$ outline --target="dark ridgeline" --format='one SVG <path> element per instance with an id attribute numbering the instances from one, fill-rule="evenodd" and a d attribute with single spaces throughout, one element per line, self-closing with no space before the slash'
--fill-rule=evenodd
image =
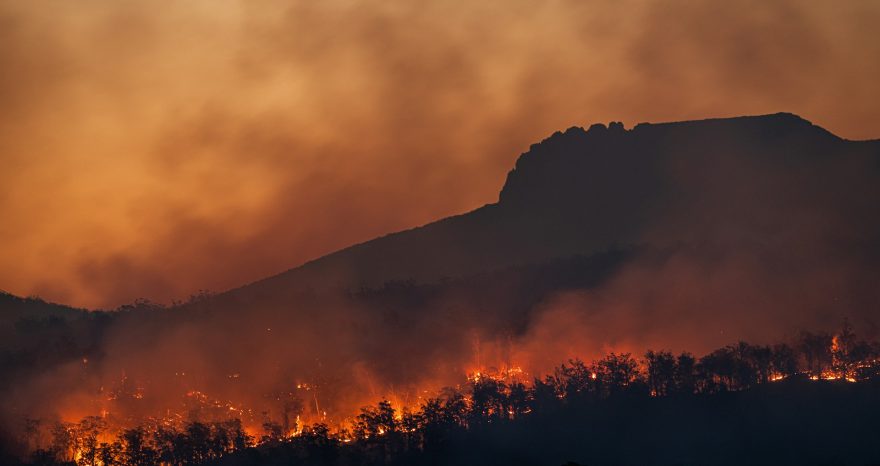
<path id="1" fill-rule="evenodd" d="M 534 324 L 538 306 L 561 291 L 598 289 L 631 263 L 666 263 L 670 257 L 698 257 L 708 264 L 726 254 L 756 256 L 759 266 L 819 297 L 831 299 L 858 321 L 869 339 L 876 338 L 880 241 L 880 141 L 846 141 L 790 113 L 762 116 L 660 124 L 641 124 L 627 131 L 620 123 L 566 129 L 531 147 L 515 164 L 497 202 L 468 213 L 356 245 L 254 284 L 166 309 L 142 301 L 117 313 L 91 313 L 0 294 L 0 396 L 21 395 L 20 387 L 48 372 L 60 372 L 85 357 L 90 371 L 98 371 L 103 360 L 132 356 L 161 365 L 133 348 L 160 346 L 170 329 L 195 328 L 188 351 L 203 351 L 215 374 L 241 373 L 241 380 L 254 380 L 264 368 L 247 353 L 265 346 L 293 373 L 310 370 L 300 362 L 338 361 L 338 383 L 349 381 L 352 363 L 363 363 L 396 385 L 440 358 L 465 358 L 471 342 L 461 329 L 481 329 L 485 335 L 523 336 Z M 358 440 L 352 448 L 337 448 L 340 441 L 317 427 L 290 442 L 278 442 L 223 457 L 221 464 L 558 464 L 570 461 L 588 464 L 865 464 L 880 461 L 875 442 L 880 401 L 876 377 L 858 383 L 801 381 L 795 372 L 819 373 L 827 364 L 830 335 L 812 334 L 791 350 L 797 357 L 796 371 L 782 346 L 768 353 L 750 352 L 750 365 L 736 363 L 749 350 L 730 347 L 691 362 L 659 352 L 648 356 L 652 370 L 631 384 L 610 383 L 597 393 L 577 367 L 569 367 L 556 382 L 543 381 L 528 390 L 503 386 L 505 403 L 517 414 L 511 422 L 486 421 L 498 410 L 499 388 L 488 381 L 473 388 L 478 410 L 454 397 L 420 413 L 434 421 L 420 426 L 424 448 L 410 448 L 415 441 L 399 423 L 419 423 L 413 417 L 393 418 L 382 405 L 364 413 L 362 435 L 381 428 L 394 434 Z M 235 425 L 193 424 L 184 432 L 167 432 L 168 454 L 204 459 L 241 440 Z M 817 323 L 841 322 L 835 309 L 779 309 L 778 332 L 798 331 L 787 323 L 792 312 L 817 313 Z M 811 279 L 824 270 L 845 271 L 858 279 L 841 289 Z M 0 430 L 1 450 L 20 448 L 20 435 Z M 590 396 L 556 397 L 559 387 L 581 384 Z M 780 372 L 788 364 L 786 381 L 767 383 L 769 360 Z M 143 435 L 133 430 L 122 441 L 126 445 L 141 443 Z M 309 342 L 300 356 L 292 352 L 291 339 Z M 676 326 L 681 316 L 668 316 L 666 324 Z M 156 461 L 149 454 L 130 463 Z M 743 308 L 744 320 L 760 317 Z"/>
<path id="2" fill-rule="evenodd" d="M 483 274 L 512 267 L 540 265 L 586 256 L 643 247 L 657 252 L 686 247 L 710 251 L 758 245 L 768 250 L 778 249 L 784 257 L 814 252 L 816 246 L 847 254 L 875 272 L 880 264 L 880 216 L 875 214 L 880 201 L 880 140 L 848 141 L 791 113 L 654 124 L 642 123 L 627 131 L 622 123 L 596 124 L 586 129 L 575 127 L 553 134 L 520 156 L 502 188 L 498 202 L 416 228 L 390 234 L 334 252 L 277 275 L 214 296 L 214 306 L 235 309 L 246 303 L 276 305 L 315 291 L 382 288 L 386 283 L 434 284 L 446 280 Z"/>
<path id="3" fill-rule="evenodd" d="M 460 277 L 514 265 L 541 263 L 577 254 L 590 255 L 619 247 L 648 244 L 658 248 L 685 243 L 735 243 L 788 234 L 787 242 L 795 245 L 812 229 L 840 229 L 845 241 L 856 242 L 876 261 L 880 247 L 880 216 L 874 215 L 880 195 L 880 141 L 846 141 L 795 115 L 783 114 L 658 124 L 640 124 L 626 131 L 621 123 L 597 124 L 586 130 L 576 127 L 552 135 L 519 157 L 496 202 L 471 212 L 355 245 L 228 293 L 242 299 L 279 297 L 299 288 L 379 286 L 390 281 L 432 282 L 445 277 Z"/>

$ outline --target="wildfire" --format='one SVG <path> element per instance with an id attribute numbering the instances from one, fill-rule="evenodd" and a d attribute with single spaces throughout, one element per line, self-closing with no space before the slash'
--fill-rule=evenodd
<path id="1" fill-rule="evenodd" d="M 662 397 L 671 393 L 677 381 L 651 382 L 648 374 L 671 377 L 671 372 L 650 372 L 650 359 L 638 360 L 629 355 L 613 355 L 588 365 L 576 360 L 543 378 L 534 378 L 519 365 L 509 364 L 466 371 L 466 384 L 454 385 L 440 396 L 438 387 L 426 386 L 410 387 L 402 392 L 373 390 L 373 403 L 381 395 L 385 410 L 364 409 L 361 416 L 352 414 L 352 404 L 341 406 L 333 399 L 326 380 L 288 380 L 286 389 L 263 395 L 257 405 L 233 399 L 244 377 L 238 372 L 225 372 L 223 379 L 238 388 L 234 391 L 195 389 L 194 385 L 203 375 L 195 372 L 184 379 L 174 379 L 181 384 L 181 395 L 160 408 L 164 416 L 149 417 L 159 399 L 149 382 L 124 374 L 117 381 L 95 389 L 95 404 L 80 411 L 64 413 L 62 427 L 50 434 L 68 439 L 64 458 L 85 464 L 102 465 L 94 456 L 96 447 L 118 444 L 125 430 L 136 426 L 148 438 L 160 438 L 162 432 L 177 432 L 183 435 L 195 422 L 212 430 L 234 420 L 247 445 L 288 441 L 311 434 L 319 424 L 323 433 L 344 444 L 369 437 L 416 433 L 427 415 L 428 403 L 449 398 L 460 404 L 462 410 L 471 410 L 496 422 L 513 420 L 532 413 L 539 388 L 546 390 L 539 395 L 560 400 L 589 393 L 606 396 L 614 390 L 642 386 L 653 396 Z M 723 390 L 743 390 L 763 381 L 778 382 L 786 379 L 851 383 L 880 377 L 880 359 L 875 352 L 853 353 L 852 340 L 836 335 L 820 341 L 825 345 L 809 355 L 802 351 L 793 365 L 759 366 L 760 359 L 749 360 L 749 347 L 726 347 L 728 359 L 713 359 L 708 356 L 698 361 L 691 360 L 691 377 L 703 377 L 703 381 L 690 386 L 691 393 L 712 392 L 721 384 Z M 729 370 L 731 362 L 752 365 L 752 379 L 734 380 Z M 366 434 L 356 429 L 366 419 L 381 419 L 382 425 L 372 427 Z M 45 424 L 42 438 L 50 438 L 49 427 Z M 464 425 L 467 417 L 452 421 Z M 185 372 L 168 372 L 182 378 Z M 83 418 L 88 412 L 101 414 Z M 667 360 L 677 364 L 670 353 Z M 360 399 L 367 405 L 371 399 Z M 82 358 L 83 366 L 90 363 Z"/>
<path id="2" fill-rule="evenodd" d="M 290 438 L 296 437 L 301 435 L 303 431 L 303 423 L 300 415 L 297 415 L 294 424 L 294 428 L 289 431 L 287 437 Z"/>
<path id="3" fill-rule="evenodd" d="M 526 378 L 527 374 L 520 366 L 513 366 L 498 370 L 493 368 L 487 371 L 480 370 L 476 370 L 468 373 L 467 380 L 471 382 L 478 382 L 486 380 L 490 380 L 498 382 L 507 381 L 514 381 Z"/>

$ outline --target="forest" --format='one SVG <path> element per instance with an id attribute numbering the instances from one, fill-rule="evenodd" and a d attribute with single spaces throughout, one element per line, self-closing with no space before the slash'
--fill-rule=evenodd
<path id="1" fill-rule="evenodd" d="M 878 464 L 880 449 L 876 441 L 880 426 L 880 344 L 859 339 L 847 323 L 838 333 L 802 332 L 789 342 L 763 346 L 740 342 L 699 357 L 654 350 L 641 355 L 611 353 L 593 362 L 571 359 L 544 376 L 528 375 L 516 366 L 471 373 L 460 385 L 444 389 L 414 406 L 396 406 L 388 399 L 363 408 L 346 428 L 336 429 L 322 423 L 306 424 L 299 419 L 303 400 L 289 400 L 283 418 L 265 422 L 261 433 L 249 433 L 238 418 L 215 421 L 156 419 L 138 426 L 114 431 L 101 416 L 88 416 L 76 424 L 25 419 L 23 433 L 14 445 L 6 445 L 2 464 L 66 465 L 131 465 L 170 464 L 261 465 L 265 464 L 354 465 L 518 464 L 522 465 L 731 464 Z M 24 459 L 12 452 L 31 450 Z"/>

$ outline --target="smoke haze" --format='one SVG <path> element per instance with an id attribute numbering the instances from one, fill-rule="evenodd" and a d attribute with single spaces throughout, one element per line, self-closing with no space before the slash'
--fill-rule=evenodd
<path id="1" fill-rule="evenodd" d="M 506 172 L 528 144 L 561 127 L 614 119 L 631 123 L 785 111 L 801 114 L 841 136 L 855 139 L 877 137 L 880 66 L 880 5 L 873 1 L 819 2 L 529 2 L 268 2 L 202 1 L 157 5 L 144 1 L 25 2 L 0 1 L 0 189 L 0 286 L 11 292 L 89 307 L 113 307 L 141 296 L 166 302 L 201 289 L 223 290 L 267 276 L 349 244 L 495 201 Z"/>

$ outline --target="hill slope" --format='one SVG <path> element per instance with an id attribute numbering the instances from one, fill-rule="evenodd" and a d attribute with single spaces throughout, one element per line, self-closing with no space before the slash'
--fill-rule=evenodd
<path id="1" fill-rule="evenodd" d="M 551 136 L 521 155 L 501 191 L 499 201 L 460 215 L 349 247 L 283 273 L 230 292 L 237 297 L 270 296 L 295 289 L 376 286 L 391 280 L 435 281 L 445 277 L 459 277 L 512 265 L 543 262 L 576 254 L 588 255 L 622 246 L 648 244 L 652 245 L 764 243 L 768 247 L 798 247 L 812 243 L 815 235 L 826 236 L 823 241 L 857 243 L 876 254 L 880 229 L 872 214 L 880 198 L 880 141 L 846 141 L 794 115 L 783 114 L 658 124 L 641 124 L 627 131 L 622 124 L 594 125 L 588 129 L 574 127 Z"/>

